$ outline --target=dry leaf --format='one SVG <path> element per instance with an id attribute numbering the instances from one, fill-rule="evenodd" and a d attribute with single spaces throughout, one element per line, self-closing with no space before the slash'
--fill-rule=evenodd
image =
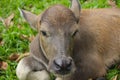
<path id="1" fill-rule="evenodd" d="M 18 54 L 14 54 L 16 53 L 12 54 L 9 56 L 9 60 L 14 61 L 16 61 L 20 55 Z"/>
<path id="2" fill-rule="evenodd" d="M 0 41 L 0 44 L 1 46 L 4 45 L 4 41 Z"/>
<path id="3" fill-rule="evenodd" d="M 117 80 L 118 75 L 117 75 L 111 80 Z"/>
<path id="4" fill-rule="evenodd" d="M 11 25 L 13 25 L 12 19 L 14 18 L 14 13 L 12 13 L 9 17 L 3 20 L 3 22 L 4 26 L 9 27 Z"/>
<path id="5" fill-rule="evenodd" d="M 19 23 L 18 25 L 18 28 L 21 29 L 22 29 L 22 27 Z"/>
<path id="6" fill-rule="evenodd" d="M 31 36 L 29 39 L 30 42 L 32 42 L 32 41 L 35 37 L 36 36 Z"/>
<path id="7" fill-rule="evenodd" d="M 27 35 L 21 35 L 20 37 L 21 39 L 25 39 L 29 40 L 29 39 Z"/>
<path id="8" fill-rule="evenodd" d="M 3 18 L 0 17 L 0 21 L 4 22 L 3 21 Z"/>
<path id="9" fill-rule="evenodd" d="M 115 0 L 108 0 L 108 4 L 113 8 L 116 8 L 117 6 Z"/>
<path id="10" fill-rule="evenodd" d="M 18 62 L 23 58 L 27 56 L 29 56 L 29 52 L 25 52 L 27 53 L 22 54 L 17 58 L 16 62 Z"/>
<path id="11" fill-rule="evenodd" d="M 32 8 L 34 6 L 31 4 L 30 3 L 29 8 Z"/>
<path id="12" fill-rule="evenodd" d="M 35 37 L 36 36 L 32 36 L 28 37 L 27 35 L 21 35 L 20 38 L 23 39 L 29 40 L 31 42 Z"/>
<path id="13" fill-rule="evenodd" d="M 118 65 L 118 69 L 120 69 L 120 65 Z"/>
<path id="14" fill-rule="evenodd" d="M 8 66 L 8 63 L 3 61 L 0 61 L 0 70 L 6 70 Z"/>

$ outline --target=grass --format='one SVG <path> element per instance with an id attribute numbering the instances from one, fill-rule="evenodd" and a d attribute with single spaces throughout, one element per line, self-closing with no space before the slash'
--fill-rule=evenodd
<path id="1" fill-rule="evenodd" d="M 31 29 L 27 23 L 20 17 L 20 12 L 19 14 L 18 8 L 20 8 L 28 10 L 36 14 L 38 14 L 40 13 L 50 6 L 54 4 L 62 4 L 68 6 L 69 6 L 69 0 L 0 0 L 0 17 L 5 18 L 7 18 L 10 14 L 14 13 L 15 15 L 14 19 L 13 20 L 14 24 L 11 26 L 7 26 L 9 27 L 4 26 L 2 22 L 0 22 L 0 40 L 1 38 L 4 43 L 3 45 L 0 45 L 0 61 L 4 61 L 8 63 L 8 67 L 7 70 L 0 70 L 0 80 L 18 80 L 15 73 L 15 69 L 17 65 L 17 62 L 13 61 L 10 61 L 8 58 L 11 54 L 16 53 L 21 54 L 29 51 L 29 45 L 30 41 L 27 39 L 21 38 L 22 35 L 29 37 L 36 34 L 37 32 Z M 105 0 L 89 0 L 86 2 L 83 1 L 85 0 L 81 0 L 82 6 L 82 8 L 105 8 L 110 7 L 107 3 L 107 1 Z M 109 80 L 117 74 L 120 74 L 120 71 L 116 68 L 112 68 L 114 69 L 109 70 L 107 76 L 106 76 L 108 79 Z M 116 0 L 117 6 L 120 7 L 120 0 Z M 21 28 L 18 27 L 20 26 Z"/>

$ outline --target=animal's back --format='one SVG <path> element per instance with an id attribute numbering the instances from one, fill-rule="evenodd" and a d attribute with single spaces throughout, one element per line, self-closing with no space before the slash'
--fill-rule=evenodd
<path id="1" fill-rule="evenodd" d="M 111 9 L 94 9 L 84 10 L 81 12 L 79 26 L 80 24 L 79 29 L 83 29 L 85 30 L 86 28 L 86 32 L 92 36 L 93 36 L 94 40 L 93 41 L 95 45 L 97 51 L 99 55 L 101 55 L 103 60 L 105 64 L 105 65 L 109 66 L 115 62 L 116 61 L 120 60 L 120 9 L 114 8 Z"/>

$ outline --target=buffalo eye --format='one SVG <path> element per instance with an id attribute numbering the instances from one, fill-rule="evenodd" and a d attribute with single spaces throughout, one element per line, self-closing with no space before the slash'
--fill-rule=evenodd
<path id="1" fill-rule="evenodd" d="M 46 31 L 40 31 L 43 36 L 48 37 L 48 35 Z"/>
<path id="2" fill-rule="evenodd" d="M 71 36 L 73 37 L 77 34 L 78 30 L 75 30 L 72 34 Z"/>

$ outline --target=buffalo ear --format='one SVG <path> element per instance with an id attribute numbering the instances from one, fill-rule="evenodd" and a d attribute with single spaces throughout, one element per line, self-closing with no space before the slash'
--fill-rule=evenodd
<path id="1" fill-rule="evenodd" d="M 70 8 L 74 14 L 77 20 L 78 22 L 79 20 L 81 8 L 81 4 L 80 6 L 79 0 L 70 0 L 71 2 L 71 7 Z"/>
<path id="2" fill-rule="evenodd" d="M 30 25 L 33 29 L 37 30 L 37 20 L 38 16 L 30 12 L 25 10 L 19 9 L 21 15 Z"/>

